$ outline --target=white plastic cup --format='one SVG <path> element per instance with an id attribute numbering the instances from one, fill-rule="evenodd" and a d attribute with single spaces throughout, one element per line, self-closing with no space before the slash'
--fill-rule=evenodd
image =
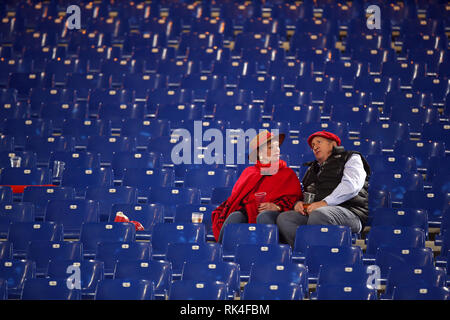
<path id="1" fill-rule="evenodd" d="M 21 162 L 22 158 L 19 156 L 12 156 L 11 158 L 10 156 L 11 167 L 13 168 L 17 168 L 21 167 Z"/>
<path id="2" fill-rule="evenodd" d="M 58 179 L 62 178 L 62 175 L 65 168 L 65 162 L 56 160 L 54 161 L 53 170 L 53 178 Z"/>
<path id="3" fill-rule="evenodd" d="M 304 192 L 303 195 L 303 200 L 304 198 L 303 202 L 307 204 L 312 204 L 310 203 L 314 202 L 315 194 L 313 193 L 308 192 Z"/>
<path id="4" fill-rule="evenodd" d="M 202 223 L 203 219 L 203 213 L 195 212 L 193 212 L 191 217 L 192 221 L 192 223 Z"/>

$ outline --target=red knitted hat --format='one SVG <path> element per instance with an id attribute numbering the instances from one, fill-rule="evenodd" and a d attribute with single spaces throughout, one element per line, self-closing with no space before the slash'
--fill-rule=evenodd
<path id="1" fill-rule="evenodd" d="M 339 146 L 341 145 L 341 141 L 339 137 L 336 135 L 332 133 L 325 131 L 319 131 L 310 135 L 307 140 L 308 143 L 311 148 L 311 142 L 313 138 L 318 136 L 326 138 L 331 140 L 336 141 L 337 145 Z"/>

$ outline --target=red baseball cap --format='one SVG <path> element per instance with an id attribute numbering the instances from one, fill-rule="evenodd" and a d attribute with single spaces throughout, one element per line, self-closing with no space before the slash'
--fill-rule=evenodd
<path id="1" fill-rule="evenodd" d="M 322 137 L 335 141 L 339 147 L 341 145 L 341 141 L 339 137 L 336 135 L 332 133 L 325 131 L 319 131 L 312 134 L 308 137 L 307 142 L 312 149 L 311 142 L 313 138 L 318 136 Z"/>

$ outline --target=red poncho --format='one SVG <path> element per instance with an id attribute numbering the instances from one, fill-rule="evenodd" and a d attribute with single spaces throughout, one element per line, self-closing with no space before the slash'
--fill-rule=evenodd
<path id="1" fill-rule="evenodd" d="M 219 237 L 220 231 L 226 218 L 233 212 L 241 210 L 247 214 L 248 218 L 248 223 L 256 223 L 256 219 L 258 212 L 254 193 L 259 192 L 266 192 L 266 194 L 264 202 L 270 202 L 275 204 L 281 208 L 281 212 L 292 209 L 296 201 L 300 200 L 302 195 L 300 182 L 294 171 L 286 166 L 286 161 L 280 160 L 278 170 L 274 175 L 262 175 L 260 170 L 271 166 L 262 164 L 258 162 L 253 166 L 249 167 L 244 170 L 235 184 L 229 197 L 212 212 L 212 224 L 214 236 L 217 242 Z"/>

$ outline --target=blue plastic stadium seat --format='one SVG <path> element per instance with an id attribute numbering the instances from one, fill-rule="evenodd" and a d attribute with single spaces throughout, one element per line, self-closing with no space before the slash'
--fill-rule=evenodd
<path id="1" fill-rule="evenodd" d="M 240 265 L 241 279 L 249 279 L 251 269 L 254 264 L 262 264 L 263 262 L 270 261 L 281 265 L 291 262 L 291 250 L 290 246 L 283 244 L 238 244 L 236 247 L 234 261 Z"/>
<path id="2" fill-rule="evenodd" d="M 1 241 L 0 244 L 0 260 L 3 260 L 12 259 L 12 243 L 11 243 L 7 241 Z"/>
<path id="3" fill-rule="evenodd" d="M 421 229 L 413 227 L 380 226 L 372 227 L 366 239 L 367 247 L 365 254 L 365 258 L 375 257 L 378 248 L 383 247 L 406 248 L 424 248 L 425 244 L 425 232 Z"/>
<path id="4" fill-rule="evenodd" d="M 62 177 L 61 186 L 65 186 L 72 187 L 77 189 L 77 194 L 79 190 L 84 189 L 89 186 L 103 186 L 105 187 L 112 186 L 113 178 L 112 168 L 103 168 L 65 168 Z"/>
<path id="5" fill-rule="evenodd" d="M 183 280 L 204 281 L 219 281 L 225 283 L 228 287 L 228 295 L 230 299 L 240 295 L 240 272 L 239 265 L 233 262 L 215 261 L 217 262 L 192 262 L 185 265 L 183 272 Z"/>
<path id="6" fill-rule="evenodd" d="M 294 283 L 299 286 L 302 287 L 306 295 L 307 293 L 305 289 L 308 288 L 308 270 L 306 266 L 302 264 L 298 264 L 289 262 L 283 264 L 279 264 L 274 262 L 269 262 L 265 261 L 265 262 L 254 263 L 251 268 L 249 282 L 269 283 L 273 281 L 277 283 Z"/>
<path id="7" fill-rule="evenodd" d="M 164 206 L 160 204 L 155 204 L 127 203 L 125 204 L 113 204 L 111 210 L 111 214 L 109 218 L 109 221 L 113 222 L 117 214 L 117 213 L 121 213 L 128 217 L 132 221 L 136 221 L 140 223 L 144 228 L 144 230 L 136 230 L 136 240 L 150 240 L 153 228 L 156 223 L 162 223 L 164 220 Z"/>
<path id="8" fill-rule="evenodd" d="M 379 121 L 379 112 L 378 108 L 369 106 L 369 107 L 360 106 L 356 105 L 355 106 L 351 105 L 341 106 L 332 105 L 330 108 L 330 118 L 332 121 L 343 122 L 345 121 L 348 122 L 349 131 L 359 132 L 363 123 L 373 123 Z"/>
<path id="9" fill-rule="evenodd" d="M 450 206 L 450 196 L 448 193 L 434 192 L 430 192 L 426 190 L 424 191 L 407 191 L 404 196 L 403 201 L 403 205 L 410 208 L 425 209 L 428 211 L 428 216 L 429 222 L 431 221 L 435 222 L 440 220 L 442 216 L 444 211 Z"/>
<path id="10" fill-rule="evenodd" d="M 369 210 L 369 220 L 371 221 L 370 226 L 386 226 L 409 227 L 417 227 L 421 229 L 428 235 L 428 214 L 426 209 L 398 208 L 375 208 Z"/>
<path id="11" fill-rule="evenodd" d="M 354 246 L 335 247 L 319 245 L 311 245 L 306 249 L 305 256 L 305 265 L 308 269 L 308 276 L 310 280 L 317 279 L 321 266 L 343 265 L 354 266 L 362 264 L 362 251 L 360 247 Z"/>
<path id="12" fill-rule="evenodd" d="M 98 202 L 93 200 L 77 199 L 58 200 L 54 199 L 48 201 L 45 213 L 45 221 L 51 221 L 64 225 L 64 238 L 69 239 L 79 239 L 82 224 L 86 222 L 99 222 L 99 206 Z"/>
<path id="13" fill-rule="evenodd" d="M 172 187 L 174 183 L 174 173 L 172 168 L 157 169 L 135 168 L 125 168 L 124 173 L 122 184 L 124 186 L 129 186 L 134 187 L 138 189 L 138 196 L 147 196 L 149 188 Z"/>
<path id="14" fill-rule="evenodd" d="M 417 171 L 416 161 L 413 156 L 382 155 L 380 154 L 376 155 L 371 154 L 366 157 L 368 162 L 373 173 L 392 172 L 409 172 L 413 173 Z"/>
<path id="15" fill-rule="evenodd" d="M 132 260 L 121 260 L 117 262 L 114 274 L 114 278 L 123 280 L 128 279 L 134 280 L 143 279 L 155 283 L 154 294 L 156 299 L 166 299 L 169 292 L 172 280 L 172 270 L 171 263 L 163 260 L 148 260 L 144 261 Z"/>
<path id="16" fill-rule="evenodd" d="M 180 280 L 172 282 L 171 289 L 169 295 L 169 300 L 226 300 L 228 293 L 227 286 L 223 282 L 213 281 L 208 281 L 200 280 L 202 281 L 192 280 Z"/>
<path id="17" fill-rule="evenodd" d="M 192 213 L 198 212 L 199 213 L 203 213 L 203 218 L 202 222 L 205 226 L 207 240 L 213 240 L 214 238 L 212 230 L 212 220 L 211 215 L 212 211 L 216 208 L 216 205 L 204 204 L 180 204 L 176 206 L 175 212 L 174 223 L 192 223 Z"/>
<path id="18" fill-rule="evenodd" d="M 185 187 L 195 187 L 201 189 L 201 196 L 208 198 L 211 196 L 212 190 L 215 187 L 229 187 L 233 185 L 236 179 L 236 172 L 232 169 L 220 169 L 210 170 L 206 171 L 202 169 L 192 169 L 187 171 L 184 183 Z"/>
<path id="19" fill-rule="evenodd" d="M 366 284 L 362 284 L 358 283 L 358 284 L 347 285 L 347 284 L 342 285 L 338 284 L 322 284 L 317 286 L 316 291 L 316 299 L 319 300 L 377 300 L 377 293 L 376 289 L 367 288 Z"/>
<path id="20" fill-rule="evenodd" d="M 304 293 L 303 294 L 304 289 L 297 284 L 291 283 L 275 282 L 275 281 L 267 283 L 268 282 L 259 282 L 253 281 L 247 283 L 244 287 L 242 295 L 242 300 L 302 300 Z"/>
<path id="21" fill-rule="evenodd" d="M 201 262 L 206 263 L 214 263 L 222 261 L 222 249 L 219 243 L 204 243 L 200 242 L 198 243 L 169 243 L 168 248 L 167 246 L 166 260 L 172 263 L 172 269 L 174 280 L 182 275 L 185 266 L 191 263 Z"/>
<path id="22" fill-rule="evenodd" d="M 224 228 L 222 243 L 223 249 L 223 255 L 224 259 L 233 259 L 238 245 L 249 244 L 257 244 L 262 245 L 277 244 L 279 236 L 278 231 L 275 225 L 251 224 L 226 224 Z"/>
<path id="23" fill-rule="evenodd" d="M 406 61 L 387 61 L 382 64 L 381 72 L 382 76 L 393 77 L 398 77 L 400 80 L 400 86 L 408 88 L 412 88 L 412 82 L 414 78 L 414 73 L 417 72 L 418 64 L 414 63 L 409 63 Z"/>
<path id="24" fill-rule="evenodd" d="M 159 203 L 164 205 L 164 216 L 165 220 L 173 220 L 175 216 L 176 212 L 176 206 L 183 204 L 200 204 L 200 190 L 196 188 L 182 188 L 160 187 L 152 187 L 149 191 L 147 196 L 148 202 L 153 203 Z"/>
<path id="25" fill-rule="evenodd" d="M 45 219 L 45 215 L 47 206 L 50 200 L 67 200 L 75 198 L 75 190 L 71 187 L 56 187 L 34 186 L 29 186 L 24 189 L 22 201 L 32 203 L 34 206 L 35 217 L 37 220 L 41 220 Z"/>
<path id="26" fill-rule="evenodd" d="M 166 76 L 161 74 L 152 74 L 130 73 L 125 73 L 122 78 L 122 84 L 125 89 L 131 90 L 135 90 L 135 99 L 145 99 L 148 92 L 155 89 L 162 88 L 166 86 Z M 151 50 L 157 50 L 163 48 L 155 48 Z"/>
<path id="27" fill-rule="evenodd" d="M 135 279 L 137 280 L 111 279 L 104 279 L 99 281 L 96 293 L 95 294 L 95 300 L 154 300 L 154 283 L 147 280 Z"/>
<path id="28" fill-rule="evenodd" d="M 55 161 L 60 161 L 64 162 L 65 166 L 69 167 L 86 168 L 100 168 L 100 157 L 98 153 L 83 151 L 67 152 L 63 151 L 59 152 L 52 152 L 50 156 L 49 163 L 49 167 L 53 169 Z"/>
<path id="29" fill-rule="evenodd" d="M 444 137 L 441 135 L 436 135 L 440 130 L 430 130 L 427 128 L 436 127 L 441 127 L 439 120 L 439 113 L 437 109 L 429 107 L 427 108 L 420 108 L 409 106 L 393 105 L 390 116 L 390 120 L 397 122 L 408 122 L 410 127 L 410 132 L 415 134 L 420 133 L 422 139 L 427 140 L 440 141 Z M 441 130 L 441 134 L 446 132 Z"/>
<path id="30" fill-rule="evenodd" d="M 52 222 L 13 222 L 10 226 L 9 232 L 8 239 L 13 245 L 13 253 L 15 257 L 23 257 L 26 253 L 27 248 L 30 241 L 40 240 L 53 241 L 63 241 L 63 225 Z"/>
<path id="31" fill-rule="evenodd" d="M 14 222 L 31 222 L 35 221 L 35 211 L 34 207 L 32 203 L 14 203 L 11 201 L 9 202 L 4 202 L 0 203 L 0 236 L 5 239 L 8 238 L 8 235 L 10 224 Z"/>
<path id="32" fill-rule="evenodd" d="M 31 168 L 36 167 L 37 161 L 37 156 L 35 152 L 29 151 L 18 151 L 14 152 L 6 151 L 2 151 L 0 154 L 0 164 L 2 168 L 9 167 L 11 166 L 11 158 L 14 157 L 20 157 L 20 167 L 25 168 Z"/>
<path id="33" fill-rule="evenodd" d="M 100 280 L 104 279 L 104 264 L 102 261 L 90 260 L 85 260 L 81 259 L 77 260 L 60 260 L 56 259 L 49 262 L 47 276 L 54 279 L 64 279 L 74 285 L 78 285 L 75 281 L 76 275 L 80 274 L 80 286 L 82 298 L 92 298 L 97 290 L 97 285 Z"/>
<path id="34" fill-rule="evenodd" d="M 283 144 L 280 148 L 282 154 L 289 156 L 289 159 L 299 164 L 301 159 L 298 155 L 303 155 L 304 162 L 309 160 L 309 159 L 313 160 L 313 154 L 312 150 L 307 143 L 306 138 L 290 138 L 284 140 Z"/>
<path id="35" fill-rule="evenodd" d="M 402 90 L 398 91 L 393 91 L 387 92 L 384 102 L 383 111 L 384 114 L 390 115 L 392 110 L 396 108 L 399 110 L 408 109 L 412 110 L 415 108 L 426 108 L 432 106 L 432 95 L 427 93 L 422 92 L 418 92 L 411 90 Z"/>
<path id="36" fill-rule="evenodd" d="M 435 176 L 433 179 L 432 186 L 432 190 L 439 193 L 449 193 L 450 191 L 450 174 L 445 174 L 443 171 L 442 175 Z"/>
<path id="37" fill-rule="evenodd" d="M 62 125 L 62 135 L 67 136 L 74 136 L 76 141 L 76 146 L 81 146 L 86 147 L 88 142 L 88 137 L 93 136 L 110 136 L 111 132 L 111 125 L 110 121 L 99 119 L 93 120 L 69 119 L 65 119 Z"/>
<path id="38" fill-rule="evenodd" d="M 216 205 L 220 204 L 224 201 L 230 196 L 232 188 L 230 187 L 216 187 L 215 189 L 214 187 L 212 191 L 210 203 L 212 204 L 216 204 Z"/>
<path id="39" fill-rule="evenodd" d="M 89 136 L 86 150 L 91 152 L 100 154 L 100 159 L 102 163 L 111 163 L 114 152 L 127 151 L 135 151 L 136 145 L 136 140 L 132 137 L 127 137 L 123 136 L 119 137 L 111 136 Z"/>
<path id="40" fill-rule="evenodd" d="M 7 186 L 0 186 L 0 202 L 12 202 L 13 200 L 13 193 L 11 188 Z"/>
<path id="41" fill-rule="evenodd" d="M 375 264 L 379 266 L 381 270 L 381 278 L 386 279 L 390 269 L 410 266 L 421 267 L 434 266 L 434 257 L 431 248 L 415 248 L 387 246 L 388 247 L 379 247 L 376 254 L 375 260 Z"/>
<path id="42" fill-rule="evenodd" d="M 393 266 L 389 271 L 387 278 L 386 287 L 384 297 L 392 299 L 392 295 L 396 287 L 404 285 L 412 286 L 410 285 L 424 286 L 441 287 L 445 287 L 445 273 L 443 269 L 432 266 L 434 265 L 421 266 L 409 265 L 411 266 L 402 265 L 400 266 Z"/>
<path id="43" fill-rule="evenodd" d="M 24 284 L 23 291 L 21 298 L 23 300 L 81 300 L 81 290 L 77 289 L 70 289 L 67 284 L 65 280 L 45 278 L 37 278 L 33 279 L 27 279 Z"/>
<path id="44" fill-rule="evenodd" d="M 40 186 L 51 185 L 51 177 L 50 172 L 48 168 L 15 168 L 17 167 L 11 168 L 6 167 L 2 169 L 1 176 L 0 185 L 6 186 L 10 185 L 13 190 L 13 193 L 23 193 L 24 187 L 33 185 Z"/>
<path id="45" fill-rule="evenodd" d="M 342 144 L 347 150 L 352 150 L 360 152 L 366 157 L 370 155 L 381 155 L 382 145 L 382 141 L 377 139 L 378 140 L 369 140 L 364 139 L 360 140 L 361 139 L 352 140 L 348 139 L 348 140 L 343 139 Z"/>
<path id="46" fill-rule="evenodd" d="M 449 79 L 439 76 L 435 77 L 431 76 L 425 76 L 421 77 L 416 77 L 413 81 L 412 86 L 413 90 L 417 91 L 421 91 L 433 94 L 433 104 L 438 105 L 444 103 L 446 94 L 448 93 L 450 88 L 450 84 Z"/>
<path id="47" fill-rule="evenodd" d="M 218 105 L 214 108 L 214 119 L 219 120 L 223 120 L 238 124 L 237 120 L 238 121 L 246 121 L 252 123 L 256 123 L 262 120 L 262 110 L 260 106 L 255 104 L 236 105 L 232 106 Z"/>
<path id="48" fill-rule="evenodd" d="M 200 101 L 195 103 L 173 104 L 163 104 L 157 105 L 155 111 L 158 119 L 163 120 L 167 120 L 171 121 L 171 124 L 176 122 L 184 120 L 193 121 L 201 121 L 204 115 L 205 105 L 204 107 L 203 102 Z M 198 93 L 199 97 L 198 100 L 205 100 L 201 93 Z"/>
<path id="49" fill-rule="evenodd" d="M 105 242 L 98 242 L 95 259 L 104 262 L 104 271 L 105 275 L 112 275 L 114 271 L 117 261 L 124 260 L 138 260 L 149 261 L 151 258 L 151 244 L 148 242 L 113 242 L 109 241 Z"/>
<path id="50" fill-rule="evenodd" d="M 43 119 L 51 120 L 55 130 L 62 130 L 62 125 L 65 119 L 78 119 L 82 120 L 88 118 L 88 104 L 84 101 L 72 102 L 56 101 L 54 102 L 34 102 L 34 104 L 31 104 L 31 113 Z"/>
<path id="51" fill-rule="evenodd" d="M 137 168 L 160 169 L 162 162 L 162 158 L 161 154 L 154 152 L 129 152 L 125 151 L 123 152 L 115 152 L 112 157 L 111 166 L 114 172 L 115 180 L 121 180 L 123 177 L 123 170 L 126 168 Z"/>
<path id="52" fill-rule="evenodd" d="M 399 285 L 393 289 L 393 300 L 450 300 L 450 292 L 448 288 L 444 287 L 436 287 L 429 285 Z"/>
<path id="53" fill-rule="evenodd" d="M 87 222 L 82 224 L 80 235 L 80 240 L 83 244 L 83 252 L 85 257 L 90 257 L 94 256 L 99 242 L 130 242 L 135 241 L 135 228 L 134 224 L 130 223 L 104 223 L 106 222 L 93 223 Z"/>
<path id="54" fill-rule="evenodd" d="M 102 187 L 88 186 L 86 189 L 86 193 L 85 198 L 91 200 L 96 200 L 99 204 L 99 221 L 108 221 L 110 217 L 111 213 L 112 206 L 117 203 L 133 203 L 137 202 L 137 192 L 136 188 L 126 186 L 108 187 Z"/>
<path id="55" fill-rule="evenodd" d="M 383 148 L 389 149 L 393 149 L 395 144 L 400 141 L 402 142 L 409 140 L 409 127 L 408 123 L 396 122 L 391 121 L 389 122 L 381 122 L 363 123 L 361 127 L 360 136 L 363 139 L 378 140 L 382 140 Z"/>
<path id="56" fill-rule="evenodd" d="M 383 190 L 378 190 L 375 188 L 370 188 L 369 186 L 371 196 L 369 198 L 369 208 L 391 208 L 392 206 L 391 196 L 390 192 Z"/>
<path id="57" fill-rule="evenodd" d="M 7 281 L 4 279 L 0 279 L 0 300 L 7 300 L 8 296 L 7 285 Z"/>
<path id="58" fill-rule="evenodd" d="M 289 109 L 285 106 L 274 107 L 273 114 L 273 121 L 290 121 L 291 125 L 302 123 L 320 122 L 321 111 L 319 107 L 315 106 L 297 105 L 293 106 L 289 106 Z"/>
<path id="59" fill-rule="evenodd" d="M 2 279 L 7 280 L 8 299 L 15 299 L 20 298 L 23 288 L 24 282 L 28 279 L 35 278 L 35 263 L 31 260 L 5 259 L 0 262 L 0 272 L 2 275 Z"/>
<path id="60" fill-rule="evenodd" d="M 385 190 L 390 192 L 392 201 L 402 202 L 405 192 L 410 191 L 424 191 L 424 184 L 422 175 L 419 173 L 411 173 L 399 171 L 395 172 L 379 172 L 373 175 L 370 182 L 370 187 L 380 190 Z"/>
<path id="61" fill-rule="evenodd" d="M 43 75 L 41 74 L 30 72 L 15 72 L 10 75 L 9 80 L 9 88 L 14 88 L 18 90 L 18 95 L 24 95 L 28 94 L 29 90 L 36 87 L 42 87 L 43 81 Z"/>
<path id="62" fill-rule="evenodd" d="M 422 140 L 409 140 L 411 141 L 406 140 L 397 143 L 394 147 L 394 153 L 398 155 L 407 156 L 413 156 L 416 160 L 416 165 L 418 169 L 427 169 L 430 164 L 432 157 L 443 157 L 445 154 L 445 145 L 441 142 Z"/>
<path id="63" fill-rule="evenodd" d="M 53 87 L 55 88 L 32 88 L 30 92 L 30 102 L 35 102 L 58 103 L 71 103 L 75 102 L 75 98 L 74 91 L 67 88 L 59 88 Z M 47 68 L 51 68 L 51 64 L 55 63 L 55 60 L 48 61 Z M 72 63 L 68 59 L 68 64 Z"/>
<path id="64" fill-rule="evenodd" d="M 350 265 L 342 264 L 326 264 L 321 265 L 318 275 L 317 282 L 318 285 L 350 285 L 348 286 L 358 285 L 362 283 L 368 283 L 369 276 L 373 275 L 376 270 L 376 266 L 371 266 L 360 264 L 354 264 Z"/>
<path id="65" fill-rule="evenodd" d="M 435 141 L 444 143 L 447 149 L 449 148 L 450 142 L 449 134 L 450 132 L 450 128 L 448 124 L 444 123 L 439 123 L 437 122 L 431 123 L 431 121 L 424 121 L 422 132 L 422 136 L 421 134 L 422 139 L 427 140 Z"/>
<path id="66" fill-rule="evenodd" d="M 143 120 L 135 119 L 124 119 L 122 123 L 121 132 L 122 135 L 136 138 L 136 146 L 141 147 L 147 147 L 151 138 L 155 138 L 163 136 L 168 136 L 170 133 L 170 124 L 168 120 L 160 119 L 147 119 Z M 158 150 L 153 150 L 149 148 L 149 151 L 160 151 Z"/>
<path id="67" fill-rule="evenodd" d="M 154 226 L 151 240 L 152 244 L 153 251 L 153 255 L 157 257 L 164 257 L 166 254 L 170 243 L 205 243 L 205 228 L 203 224 L 195 224 L 189 223 L 185 224 L 165 223 L 159 223 Z"/>
<path id="68" fill-rule="evenodd" d="M 26 254 L 27 258 L 33 260 L 36 265 L 36 275 L 38 276 L 47 275 L 49 264 L 50 261 L 63 260 L 82 260 L 83 255 L 81 242 L 63 241 L 52 241 L 38 240 L 36 241 L 31 241 L 28 246 Z"/>
<path id="69" fill-rule="evenodd" d="M 324 245 L 337 247 L 350 246 L 352 245 L 352 234 L 350 228 L 346 226 L 328 225 L 304 225 L 297 228 L 293 251 L 293 258 L 298 259 L 304 257 L 309 246 Z"/>

